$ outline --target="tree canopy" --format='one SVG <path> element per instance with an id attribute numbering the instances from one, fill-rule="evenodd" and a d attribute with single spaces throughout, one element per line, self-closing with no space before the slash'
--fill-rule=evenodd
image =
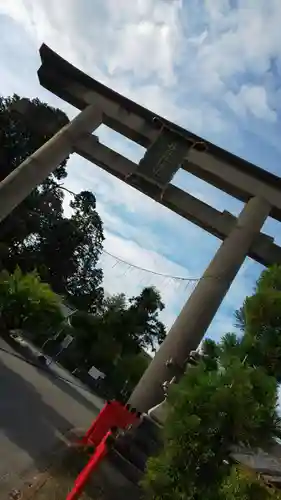
<path id="1" fill-rule="evenodd" d="M 86 191 L 77 194 L 71 202 L 72 214 L 68 219 L 64 214 L 63 206 L 64 192 L 57 183 L 66 177 L 66 160 L 17 207 L 0 225 L 0 264 L 12 273 L 18 265 L 23 272 L 30 272 L 36 269 L 42 279 L 50 284 L 55 292 L 62 294 L 77 307 L 90 311 L 100 306 L 103 298 L 102 281 L 102 272 L 98 265 L 98 261 L 104 240 L 102 222 L 96 210 L 96 200 L 93 193 Z M 0 181 L 26 158 L 43 144 L 55 132 L 68 122 L 68 118 L 62 111 L 52 108 L 36 99 L 31 101 L 33 105 L 32 117 L 20 114 L 14 109 L 20 98 L 16 95 L 11 98 L 0 98 Z M 47 125 L 51 123 L 52 129 Z"/>
<path id="2" fill-rule="evenodd" d="M 271 269 L 264 271 L 257 283 L 255 292 L 251 297 L 247 297 L 240 312 L 243 319 L 243 335 L 238 337 L 235 333 L 226 334 L 218 344 L 208 339 L 202 349 L 205 355 L 197 366 L 189 367 L 180 383 L 172 387 L 168 399 L 168 414 L 163 433 L 164 444 L 163 451 L 149 462 L 145 484 L 150 497 L 155 499 L 196 500 L 202 498 L 209 500 L 250 500 L 258 498 L 265 500 L 271 498 L 270 490 L 256 477 L 250 481 L 233 462 L 232 454 L 235 447 L 269 450 L 276 438 L 280 437 L 281 428 L 280 419 L 277 410 L 277 390 L 280 379 L 281 347 L 281 267 L 276 266 Z"/>
<path id="3" fill-rule="evenodd" d="M 148 365 L 150 358 L 145 353 L 145 349 L 150 349 L 163 341 L 165 330 L 163 323 L 159 320 L 158 316 L 163 307 L 158 291 L 152 287 L 144 289 L 138 296 L 127 299 L 124 294 L 120 294 L 106 298 L 101 309 L 93 313 L 79 311 L 73 315 L 71 322 L 73 329 L 74 342 L 65 354 L 64 359 L 71 369 L 78 366 L 88 369 L 93 365 L 107 374 L 107 381 L 117 396 L 122 391 L 127 394 L 132 390 Z"/>

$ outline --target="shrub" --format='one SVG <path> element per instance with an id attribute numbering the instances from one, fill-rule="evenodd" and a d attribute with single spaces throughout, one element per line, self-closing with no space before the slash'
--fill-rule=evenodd
<path id="1" fill-rule="evenodd" d="M 55 329 L 63 319 L 63 315 L 60 306 L 61 302 L 59 297 L 52 290 L 48 284 L 41 282 L 40 278 L 36 272 L 25 274 L 24 275 L 18 267 L 14 273 L 10 274 L 6 271 L 0 272 L 0 311 L 2 324 L 7 330 L 16 329 L 26 330 L 35 336 L 44 333 L 51 328 Z"/>

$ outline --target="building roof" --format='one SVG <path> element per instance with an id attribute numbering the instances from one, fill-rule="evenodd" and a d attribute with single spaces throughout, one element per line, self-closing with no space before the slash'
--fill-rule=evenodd
<path id="1" fill-rule="evenodd" d="M 248 449 L 242 449 L 244 448 L 237 449 L 232 454 L 232 458 L 237 462 L 248 469 L 251 469 L 261 476 L 266 482 L 271 484 L 276 487 L 281 489 L 281 446 L 277 443 L 268 454 L 262 450 L 256 451 Z"/>

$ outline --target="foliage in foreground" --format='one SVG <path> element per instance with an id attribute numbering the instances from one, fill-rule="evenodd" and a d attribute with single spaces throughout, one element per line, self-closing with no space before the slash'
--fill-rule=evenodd
<path id="1" fill-rule="evenodd" d="M 240 317 L 244 318 L 244 334 L 241 338 L 233 334 L 227 334 L 218 345 L 209 340 L 203 348 L 211 357 L 212 362 L 200 362 L 198 366 L 189 368 L 180 383 L 172 389 L 168 399 L 169 407 L 168 417 L 164 427 L 164 447 L 159 456 L 149 461 L 145 484 L 150 497 L 154 499 L 187 500 L 212 500 L 229 499 L 246 500 L 270 498 L 267 490 L 265 491 L 254 482 L 251 487 L 246 485 L 247 481 L 236 473 L 231 464 L 230 455 L 234 445 L 256 448 L 261 447 L 268 450 L 275 437 L 280 437 L 280 420 L 277 413 L 277 383 L 280 379 L 281 367 L 281 267 L 263 272 L 258 282 L 254 296 L 246 298 Z"/>
<path id="2" fill-rule="evenodd" d="M 170 395 L 170 409 L 164 432 L 164 451 L 160 456 L 150 460 L 147 481 L 153 492 L 153 498 L 176 499 L 215 498 L 222 482 L 231 470 L 227 463 L 231 447 L 240 443 L 253 447 L 262 445 L 268 446 L 278 426 L 278 420 L 276 412 L 276 384 L 274 379 L 265 375 L 262 369 L 256 369 L 242 364 L 239 359 L 233 358 L 225 370 L 217 371 L 207 371 L 203 362 L 195 368 L 191 368 L 188 373 Z"/>
<path id="3" fill-rule="evenodd" d="M 25 274 L 24 275 L 18 267 L 14 273 L 9 274 L 6 270 L 0 273 L 0 314 L 2 326 L 7 330 L 15 329 L 19 329 L 36 334 L 36 337 L 47 332 L 49 328 L 56 329 L 61 322 L 63 318 L 60 299 L 52 290 L 48 284 L 42 282 L 36 272 Z"/>

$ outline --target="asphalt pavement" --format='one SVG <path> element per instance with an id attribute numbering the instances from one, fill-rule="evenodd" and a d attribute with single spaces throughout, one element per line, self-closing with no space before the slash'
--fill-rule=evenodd
<path id="1" fill-rule="evenodd" d="M 0 498 L 12 488 L 20 487 L 23 478 L 29 473 L 36 473 L 45 467 L 48 456 L 63 437 L 64 433 L 73 428 L 86 428 L 97 414 L 103 405 L 103 401 L 88 390 L 74 377 L 59 366 L 53 363 L 49 370 L 43 370 L 24 361 L 4 340 L 0 338 Z"/>

